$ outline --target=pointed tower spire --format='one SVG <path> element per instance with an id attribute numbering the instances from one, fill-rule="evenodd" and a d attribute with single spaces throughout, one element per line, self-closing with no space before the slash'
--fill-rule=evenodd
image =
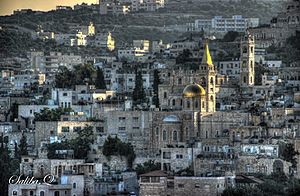
<path id="1" fill-rule="evenodd" d="M 204 52 L 201 64 L 206 64 L 212 66 L 213 66 L 213 64 L 209 49 L 208 45 L 208 41 L 206 41 L 204 47 Z"/>

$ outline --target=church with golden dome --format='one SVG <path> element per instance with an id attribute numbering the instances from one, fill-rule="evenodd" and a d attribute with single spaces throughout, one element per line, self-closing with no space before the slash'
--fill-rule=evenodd
<path id="1" fill-rule="evenodd" d="M 189 70 L 187 71 L 182 69 L 176 70 L 171 70 L 168 74 L 168 80 L 164 81 L 164 83 L 159 86 L 159 97 L 161 108 L 162 110 L 167 109 L 175 110 L 192 111 L 204 113 L 212 113 L 216 111 L 216 75 L 217 73 L 213 64 L 208 45 L 206 42 L 204 46 L 204 51 L 203 55 L 202 60 L 199 66 L 199 70 L 195 71 Z"/>
<path id="2" fill-rule="evenodd" d="M 206 42 L 203 49 L 203 55 L 198 71 L 179 69 L 174 70 L 170 69 L 163 73 L 162 72 L 163 83 L 159 85 L 159 91 L 160 111 L 154 112 L 153 116 L 151 138 L 151 144 L 152 148 L 164 148 L 168 146 L 186 146 L 193 141 L 211 137 L 216 134 L 207 129 L 208 124 L 202 120 L 206 117 L 216 113 L 216 95 L 218 83 L 216 79 L 216 75 L 217 73 L 213 64 L 208 45 Z"/>

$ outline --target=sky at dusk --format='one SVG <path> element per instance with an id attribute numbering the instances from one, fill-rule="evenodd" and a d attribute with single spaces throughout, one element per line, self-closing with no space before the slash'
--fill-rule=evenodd
<path id="1" fill-rule="evenodd" d="M 45 11 L 48 10 L 55 9 L 56 5 L 67 5 L 72 6 L 76 4 L 80 4 L 83 2 L 90 4 L 93 3 L 98 3 L 98 0 L 0 0 L 0 15 L 8 15 L 13 13 L 13 10 L 27 8 L 35 10 L 41 10 Z"/>

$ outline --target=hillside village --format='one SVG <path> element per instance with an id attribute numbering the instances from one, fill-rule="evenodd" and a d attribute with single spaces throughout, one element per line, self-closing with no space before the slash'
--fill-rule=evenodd
<path id="1" fill-rule="evenodd" d="M 189 0 L 185 2 L 172 0 L 99 0 L 98 4 L 79 4 L 74 7 L 59 5 L 53 10 L 46 12 L 28 9 L 15 10 L 11 16 L 0 16 L 0 149 L 1 195 L 58 196 L 135 195 L 177 196 L 190 195 L 200 196 L 217 195 L 300 195 L 300 189 L 300 41 L 300 0 L 272 1 L 239 1 Z M 34 179 L 42 183 L 36 184 L 28 178 Z"/>

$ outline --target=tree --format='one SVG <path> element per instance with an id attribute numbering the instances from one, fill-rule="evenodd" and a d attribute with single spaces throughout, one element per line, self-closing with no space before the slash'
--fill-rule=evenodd
<path id="1" fill-rule="evenodd" d="M 182 53 L 179 54 L 176 58 L 176 64 L 183 64 L 189 62 L 190 62 L 192 55 L 191 51 L 188 49 L 184 49 Z"/>
<path id="2" fill-rule="evenodd" d="M 155 69 L 153 75 L 154 79 L 153 84 L 153 94 L 154 92 L 153 99 L 153 103 L 158 109 L 159 105 L 159 97 L 158 92 L 159 94 L 159 90 L 158 88 L 160 83 L 159 72 L 157 69 Z"/>
<path id="3" fill-rule="evenodd" d="M 10 152 L 8 148 L 8 141 L 7 137 L 5 137 L 2 135 L 4 134 L 0 135 L 0 191 L 1 195 L 9 195 L 8 192 L 8 182 L 11 175 L 18 175 L 19 171 L 19 161 L 16 159 L 12 159 L 10 156 Z"/>
<path id="4" fill-rule="evenodd" d="M 29 155 L 28 154 L 27 146 L 28 148 L 27 139 L 27 138 L 25 134 L 24 133 L 23 131 L 22 136 L 20 140 L 20 144 L 19 146 L 20 152 L 19 152 L 21 156 L 25 155 Z"/>
<path id="5" fill-rule="evenodd" d="M 290 143 L 288 143 L 283 146 L 282 157 L 285 161 L 292 163 L 292 167 L 295 168 L 296 168 L 297 162 L 297 155 L 299 155 L 299 152 L 295 150 L 294 145 Z"/>
<path id="6" fill-rule="evenodd" d="M 140 104 L 144 102 L 145 100 L 145 96 L 146 98 L 143 85 L 143 80 L 141 71 L 137 71 L 136 74 L 135 83 L 135 87 L 133 91 L 133 97 L 132 95 L 133 99 L 134 105 L 136 104 Z"/>
<path id="7" fill-rule="evenodd" d="M 0 137 L 0 158 L 0 174 L 1 172 L 0 179 L 0 190 L 1 194 L 6 195 L 8 195 L 8 179 L 10 175 L 9 169 L 10 167 L 10 160 L 8 147 L 7 142 L 6 144 L 4 140 L 3 133 Z"/>
<path id="8" fill-rule="evenodd" d="M 97 76 L 95 81 L 95 85 L 97 89 L 106 89 L 106 86 L 103 73 L 102 69 L 98 68 L 97 69 Z"/>
<path id="9" fill-rule="evenodd" d="M 58 88 L 68 88 L 72 87 L 75 83 L 75 76 L 74 72 L 63 66 L 59 68 L 58 72 L 55 77 L 55 86 Z"/>
<path id="10" fill-rule="evenodd" d="M 62 141 L 61 143 L 56 142 L 56 143 L 49 144 L 47 147 L 48 152 L 47 157 L 50 159 L 61 158 L 56 154 L 56 150 L 73 150 L 74 152 L 74 158 L 79 159 L 87 159 L 88 152 L 90 151 L 90 145 L 94 142 L 94 138 L 93 129 L 91 126 L 87 126 L 81 130 L 79 130 L 78 135 L 76 138 L 69 140 Z"/>
<path id="11" fill-rule="evenodd" d="M 225 42 L 232 42 L 236 40 L 236 38 L 240 36 L 240 33 L 235 31 L 228 31 L 224 36 L 222 41 Z"/>
<path id="12" fill-rule="evenodd" d="M 91 145 L 94 141 L 93 127 L 89 126 L 86 126 L 86 127 L 78 132 L 78 137 L 70 142 L 72 147 L 74 150 L 74 157 L 77 158 L 87 158 L 88 153 L 90 150 L 90 143 Z"/>
<path id="13" fill-rule="evenodd" d="M 107 157 L 109 157 L 113 155 L 116 156 L 122 156 L 126 157 L 127 161 L 127 164 L 129 168 L 132 168 L 133 162 L 136 156 L 132 145 L 129 143 L 122 142 L 117 136 L 114 138 L 113 138 L 109 135 L 105 142 L 103 146 L 102 153 Z"/>
<path id="14" fill-rule="evenodd" d="M 11 111 L 10 121 L 14 121 L 14 119 L 18 118 L 18 108 L 19 104 L 15 102 L 14 102 L 11 107 L 10 111 Z"/>
<path id="15" fill-rule="evenodd" d="M 139 175 L 153 171 L 158 170 L 162 169 L 161 168 L 161 163 L 157 162 L 154 161 L 154 160 L 150 160 L 146 162 L 145 162 L 142 164 L 138 164 L 136 168 L 135 169 L 138 175 Z"/>
<path id="16" fill-rule="evenodd" d="M 59 88 L 71 88 L 75 86 L 76 85 L 83 85 L 87 83 L 91 85 L 95 84 L 96 76 L 96 71 L 94 67 L 92 65 L 88 64 L 83 64 L 85 65 L 77 65 L 73 67 L 73 70 L 70 70 L 64 66 L 60 68 L 58 72 L 55 77 L 55 86 Z"/>
<path id="17" fill-rule="evenodd" d="M 35 117 L 35 121 L 59 121 L 61 116 L 62 115 L 67 114 L 73 111 L 71 108 L 64 108 L 58 107 L 60 108 L 53 109 L 45 108 L 38 113 L 34 113 Z"/>

